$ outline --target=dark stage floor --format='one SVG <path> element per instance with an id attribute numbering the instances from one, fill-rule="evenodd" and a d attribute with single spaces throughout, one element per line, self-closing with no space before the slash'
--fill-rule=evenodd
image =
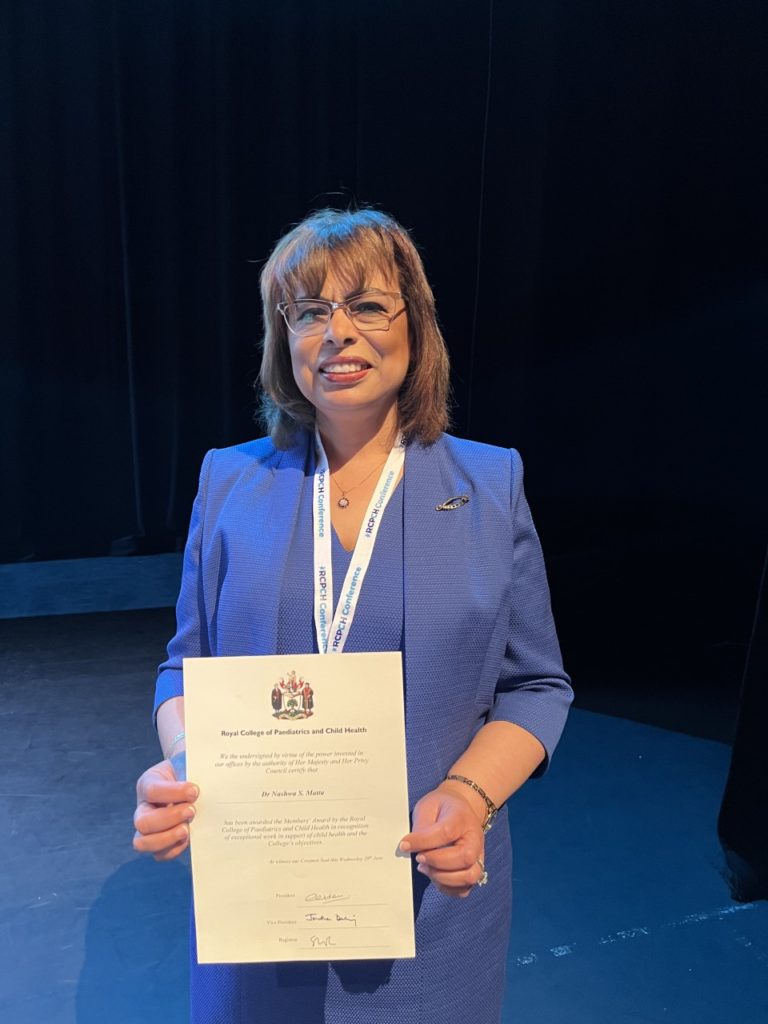
<path id="1" fill-rule="evenodd" d="M 579 681 L 579 703 L 548 777 L 527 787 L 513 802 L 512 825 L 515 843 L 515 921 L 510 951 L 506 1020 L 520 1024 L 733 1024 L 763 1024 L 768 1018 L 768 904 L 733 904 L 723 880 L 715 824 L 730 753 L 727 745 L 735 709 L 723 694 L 708 702 L 669 682 L 626 690 Z M 174 621 L 170 608 L 0 621 L 0 758 L 2 762 L 2 863 L 0 873 L 0 1020 L 13 1024 L 156 1024 L 179 1024 L 186 1020 L 186 959 L 189 876 L 186 863 L 159 865 L 135 855 L 131 847 L 134 779 L 158 755 L 149 715 L 154 672 Z M 695 736 L 672 730 L 683 725 Z"/>

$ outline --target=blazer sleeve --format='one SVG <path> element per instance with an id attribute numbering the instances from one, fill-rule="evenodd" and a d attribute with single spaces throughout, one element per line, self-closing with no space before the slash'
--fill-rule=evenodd
<path id="1" fill-rule="evenodd" d="M 210 470 L 214 449 L 205 455 L 201 469 L 198 491 L 193 505 L 188 536 L 185 548 L 180 591 L 176 607 L 177 630 L 167 649 L 168 657 L 159 667 L 155 690 L 153 717 L 155 721 L 158 709 L 162 703 L 170 698 L 183 695 L 182 658 L 210 656 L 204 603 L 201 555 Z"/>
<path id="2" fill-rule="evenodd" d="M 513 538 L 513 586 L 508 638 L 489 721 L 508 721 L 520 726 L 538 738 L 546 750 L 546 758 L 533 775 L 538 776 L 545 772 L 563 729 L 573 694 L 568 675 L 564 671 L 552 613 L 544 560 L 523 487 L 523 466 L 519 453 L 512 448 L 511 507 Z"/>

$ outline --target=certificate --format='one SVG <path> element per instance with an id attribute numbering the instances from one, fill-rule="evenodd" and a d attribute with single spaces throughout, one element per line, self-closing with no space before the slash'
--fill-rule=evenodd
<path id="1" fill-rule="evenodd" d="M 188 778 L 201 787 L 191 828 L 191 856 L 199 963 L 396 958 L 415 956 L 410 856 L 398 852 L 398 841 L 409 831 L 401 654 L 389 653 L 203 658 L 183 660 Z"/>

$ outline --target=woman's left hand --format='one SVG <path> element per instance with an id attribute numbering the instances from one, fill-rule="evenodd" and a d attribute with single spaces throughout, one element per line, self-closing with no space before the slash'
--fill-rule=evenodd
<path id="1" fill-rule="evenodd" d="M 483 876 L 484 834 L 480 819 L 470 802 L 457 792 L 446 788 L 433 790 L 420 799 L 413 811 L 412 832 L 404 837 L 400 845 L 402 851 L 415 853 L 419 871 L 427 876 L 443 894 L 456 897 L 466 897 Z"/>

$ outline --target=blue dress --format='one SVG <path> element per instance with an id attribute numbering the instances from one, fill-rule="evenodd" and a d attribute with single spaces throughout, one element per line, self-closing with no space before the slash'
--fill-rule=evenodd
<path id="1" fill-rule="evenodd" d="M 410 806 L 436 786 L 479 727 L 488 720 L 514 721 L 541 739 L 549 757 L 560 734 L 572 694 L 561 663 L 549 605 L 543 561 L 522 488 L 522 471 L 517 453 L 445 437 L 430 448 L 408 448 L 405 475 L 385 512 L 346 651 L 404 650 L 407 744 Z M 511 911 L 511 846 L 505 808 L 484 844 L 490 882 L 463 900 L 445 896 L 414 870 L 414 909 L 417 957 L 409 960 L 227 965 L 197 965 L 193 941 L 191 982 L 192 1022 L 202 1024 L 390 1024 L 402 1016 L 421 1024 L 444 1024 L 447 1019 L 483 1024 L 499 1024 Z M 315 651 L 311 590 L 313 449 L 311 439 L 281 453 L 267 439 L 208 454 L 204 463 L 190 531 L 177 614 L 179 626 L 157 680 L 156 705 L 182 691 L 181 657 Z M 333 539 L 334 591 L 337 600 L 350 556 Z M 435 512 L 436 503 L 463 492 L 471 498 L 459 511 Z"/>
<path id="2" fill-rule="evenodd" d="M 498 1015 L 487 1017 L 486 990 L 473 969 L 457 989 L 456 964 L 445 958 L 447 937 L 426 926 L 432 901 L 458 912 L 452 945 L 466 943 L 459 914 L 464 901 L 442 896 L 414 871 L 414 888 L 420 904 L 416 918 L 416 941 L 419 958 L 412 960 L 316 962 L 309 963 L 198 965 L 193 945 L 191 995 L 193 1024 L 381 1024 L 391 1024 L 401 1016 L 422 1024 L 450 1020 L 497 1021 Z M 403 574 L 402 487 L 398 485 L 386 510 L 345 649 L 346 653 L 401 650 L 403 629 Z M 312 549 L 312 477 L 303 484 L 299 516 L 307 528 L 296 530 L 289 552 L 279 604 L 277 627 L 277 653 L 317 653 L 311 585 Z M 422 1006 L 422 955 L 431 933 L 432 944 L 437 943 L 443 954 L 434 959 L 432 970 L 444 973 L 445 1006 Z M 332 540 L 334 609 L 352 556 L 342 546 L 334 530 Z M 488 953 L 488 963 L 496 973 L 505 949 Z M 470 898 L 478 900 L 488 899 L 483 889 L 475 889 Z M 467 1001 L 463 1013 L 455 999 L 462 992 Z M 412 794 L 412 802 L 423 794 Z"/>

